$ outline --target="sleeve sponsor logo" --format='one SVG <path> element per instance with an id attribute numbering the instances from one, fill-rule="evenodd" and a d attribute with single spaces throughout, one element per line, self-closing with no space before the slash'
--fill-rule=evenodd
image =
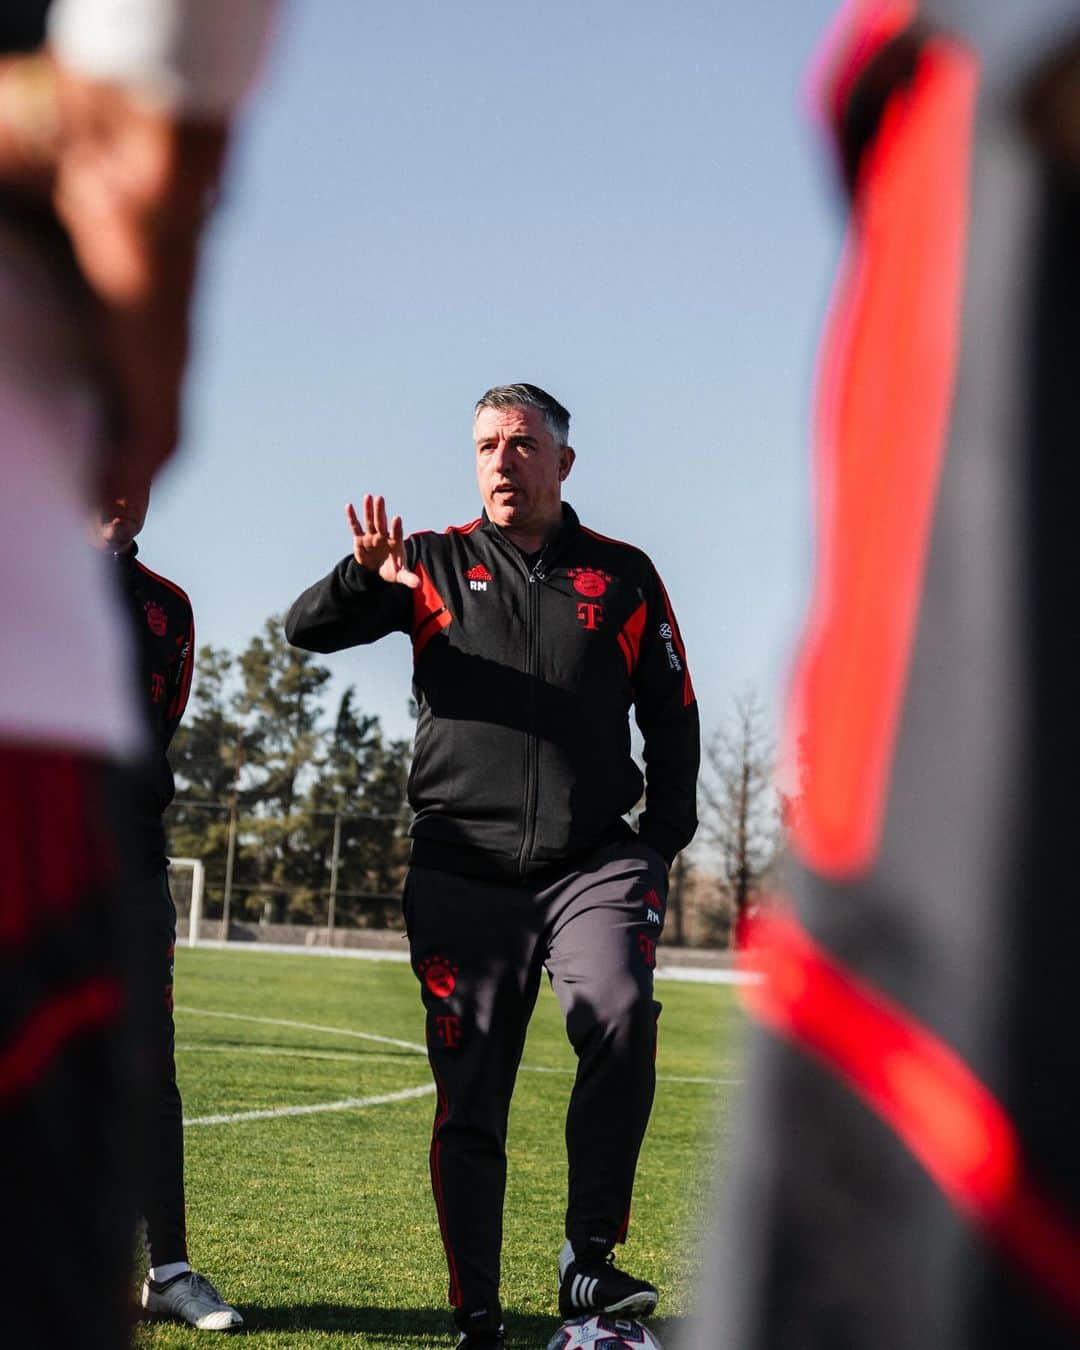
<path id="1" fill-rule="evenodd" d="M 672 626 L 666 622 L 659 624 L 658 632 L 664 644 L 669 667 L 676 672 L 682 672 L 682 664 L 674 644 Z"/>

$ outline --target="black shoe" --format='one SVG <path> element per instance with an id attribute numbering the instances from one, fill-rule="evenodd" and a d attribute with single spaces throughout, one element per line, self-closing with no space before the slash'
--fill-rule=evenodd
<path id="1" fill-rule="evenodd" d="M 496 1331 L 483 1333 L 477 1332 L 462 1332 L 454 1350 L 504 1350 L 505 1344 L 505 1336 L 504 1329 L 501 1325 Z"/>
<path id="2" fill-rule="evenodd" d="M 454 1320 L 461 1334 L 454 1350 L 504 1350 L 505 1334 L 501 1309 L 497 1302 L 493 1306 L 455 1309 Z"/>
<path id="3" fill-rule="evenodd" d="M 559 1312 L 564 1319 L 591 1313 L 604 1312 L 621 1314 L 628 1318 L 645 1317 L 652 1313 L 658 1301 L 658 1290 L 647 1282 L 635 1278 L 615 1267 L 613 1253 L 609 1253 L 606 1258 L 588 1256 L 584 1258 L 577 1257 L 567 1265 L 561 1279 L 559 1293 Z"/>

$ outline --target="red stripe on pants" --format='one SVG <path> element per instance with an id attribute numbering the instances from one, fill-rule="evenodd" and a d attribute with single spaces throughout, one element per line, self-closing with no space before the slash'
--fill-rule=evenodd
<path id="1" fill-rule="evenodd" d="M 844 969 L 791 918 L 782 915 L 755 922 L 755 961 L 764 969 L 765 981 L 743 992 L 748 1007 L 763 1023 L 817 1056 L 892 1128 L 950 1199 L 1074 1316 L 1080 1318 L 1080 1234 L 1044 1197 L 1025 1168 L 1017 1132 L 1003 1107 L 952 1049 L 915 1018 Z"/>

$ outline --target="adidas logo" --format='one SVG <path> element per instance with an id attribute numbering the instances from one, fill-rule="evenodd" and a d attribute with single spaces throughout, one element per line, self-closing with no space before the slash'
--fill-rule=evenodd
<path id="1" fill-rule="evenodd" d="M 477 564 L 469 569 L 464 573 L 465 577 L 469 582 L 470 590 L 477 591 L 486 591 L 488 583 L 493 580 L 492 573 L 482 564 Z"/>
<path id="2" fill-rule="evenodd" d="M 589 1309 L 595 1307 L 595 1299 L 596 1289 L 599 1282 L 598 1278 L 579 1274 L 575 1274 L 568 1293 L 569 1301 L 574 1308 Z"/>

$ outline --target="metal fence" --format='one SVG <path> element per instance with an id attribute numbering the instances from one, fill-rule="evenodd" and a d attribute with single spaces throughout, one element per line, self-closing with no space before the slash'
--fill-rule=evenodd
<path id="1" fill-rule="evenodd" d="M 276 833 L 281 842 L 290 838 L 290 823 L 253 812 L 244 813 L 237 801 L 219 803 L 177 798 L 165 819 L 172 850 L 203 861 L 205 880 L 203 917 L 219 920 L 223 937 L 239 922 L 286 922 L 298 927 L 325 928 L 331 941 L 336 928 L 401 928 L 400 897 L 408 850 L 405 812 L 392 815 L 344 810 L 304 811 L 302 827 L 291 832 L 304 834 L 304 848 L 296 851 L 292 872 L 282 863 L 284 875 L 268 876 L 266 835 Z M 190 903 L 191 868 L 176 867 L 170 879 L 179 916 L 186 917 Z"/>

